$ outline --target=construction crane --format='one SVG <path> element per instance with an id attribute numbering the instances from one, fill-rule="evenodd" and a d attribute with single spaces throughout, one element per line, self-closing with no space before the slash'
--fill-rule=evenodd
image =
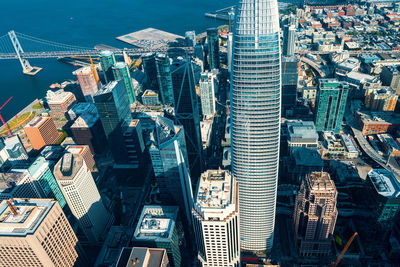
<path id="1" fill-rule="evenodd" d="M 347 251 L 349 247 L 350 246 L 354 239 L 358 234 L 356 231 L 348 241 L 343 249 L 341 253 L 337 259 L 336 262 L 331 264 L 331 267 L 336 267 L 339 263 L 341 260 L 343 256 Z"/>
<path id="2" fill-rule="evenodd" d="M 72 57 L 70 58 L 79 59 L 89 59 L 91 64 L 92 70 L 95 77 L 95 79 L 98 85 L 99 83 L 99 77 L 97 73 L 95 66 L 94 68 L 93 60 L 91 56 L 87 57 Z M 99 60 L 99 58 L 95 58 L 93 59 Z"/>
<path id="3" fill-rule="evenodd" d="M 5 127 L 7 131 L 10 136 L 13 136 L 12 133 L 9 128 L 7 124 L 1 114 L 0 115 L 0 119 L 2 123 Z M 13 97 L 11 96 L 0 108 L 0 112 L 4 107 L 4 106 L 8 104 L 8 103 Z"/>

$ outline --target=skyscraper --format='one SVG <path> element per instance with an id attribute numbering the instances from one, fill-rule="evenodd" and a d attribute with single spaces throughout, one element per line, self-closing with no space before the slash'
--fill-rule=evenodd
<path id="1" fill-rule="evenodd" d="M 130 104 L 134 104 L 136 100 L 133 83 L 130 74 L 128 66 L 123 62 L 116 62 L 112 68 L 115 80 L 119 80 L 119 79 L 123 80 Z"/>
<path id="2" fill-rule="evenodd" d="M 330 179 L 330 175 L 325 172 L 313 172 L 305 177 L 296 198 L 294 215 L 295 237 L 295 244 L 301 256 L 324 256 L 329 255 L 331 248 L 331 243 L 330 236 L 333 234 L 338 214 L 336 206 L 337 192 L 334 182 Z"/>
<path id="3" fill-rule="evenodd" d="M 80 253 L 78 245 L 78 240 L 72 228 L 57 201 L 49 199 L 15 199 L 11 200 L 3 200 L 0 204 L 0 266 L 47 266 L 51 267 L 62 266 L 67 267 L 82 266 L 78 258 Z"/>
<path id="4" fill-rule="evenodd" d="M 208 170 L 202 174 L 197 190 L 196 200 L 192 210 L 193 216 L 194 231 L 196 235 L 197 248 L 199 253 L 198 257 L 203 266 L 224 266 L 239 267 L 240 261 L 239 213 L 238 202 L 238 186 L 236 181 L 227 171 L 219 170 Z"/>
<path id="5" fill-rule="evenodd" d="M 317 131 L 333 131 L 337 133 L 340 132 L 344 114 L 345 110 L 349 86 L 347 82 L 341 82 L 336 79 L 319 79 L 319 89 L 317 98 L 315 123 Z"/>
<path id="6" fill-rule="evenodd" d="M 108 212 L 104 206 L 100 195 L 91 173 L 82 156 L 78 154 L 66 153 L 57 163 L 54 168 L 54 173 L 60 188 L 71 211 L 75 217 L 89 242 L 95 242 L 101 239 L 101 238 L 112 219 L 112 215 Z"/>
<path id="7" fill-rule="evenodd" d="M 296 29 L 294 25 L 290 25 L 290 24 L 284 26 L 283 46 L 283 55 L 287 56 L 291 56 L 295 54 Z"/>
<path id="8" fill-rule="evenodd" d="M 126 164 L 127 160 L 127 153 L 123 137 L 123 129 L 128 126 L 132 119 L 127 94 L 122 80 L 117 81 L 112 81 L 104 86 L 95 94 L 94 99 L 107 140 L 116 164 Z"/>
<path id="9" fill-rule="evenodd" d="M 208 52 L 208 58 L 209 68 L 212 69 L 219 69 L 220 64 L 219 51 L 219 42 L 218 29 L 216 28 L 208 28 L 207 31 Z"/>
<path id="10" fill-rule="evenodd" d="M 146 53 L 146 54 L 142 56 L 143 68 L 144 72 L 146 76 L 146 88 L 144 89 L 149 89 L 154 90 L 158 92 L 159 88 L 157 77 L 157 70 L 155 58 L 155 53 Z"/>
<path id="11" fill-rule="evenodd" d="M 202 111 L 202 114 L 205 115 L 211 116 L 215 114 L 215 96 L 214 98 L 215 90 L 217 85 L 216 80 L 216 75 L 210 72 L 206 71 L 201 74 L 200 83 L 199 81 L 200 89 L 200 95 Z"/>
<path id="12" fill-rule="evenodd" d="M 98 74 L 93 72 L 97 70 L 93 70 L 91 66 L 85 66 L 73 72 L 73 73 L 77 78 L 81 89 L 83 94 L 84 95 L 86 100 L 92 102 L 92 97 L 97 91 L 99 87 L 99 85 L 96 80 L 96 75 Z"/>
<path id="13" fill-rule="evenodd" d="M 100 53 L 100 62 L 102 70 L 104 75 L 105 81 L 106 83 L 110 82 L 114 80 L 114 77 L 113 73 L 112 68 L 116 61 L 115 58 L 114 53 L 110 51 L 106 50 Z"/>
<path id="14" fill-rule="evenodd" d="M 198 101 L 198 97 L 196 93 L 193 67 L 190 59 L 186 58 L 185 60 L 181 59 L 176 59 L 171 66 L 171 72 L 174 92 L 175 116 L 176 124 L 183 125 L 184 129 L 190 169 L 192 178 L 196 179 L 200 176 L 203 163 L 202 158 L 202 145 L 200 129 L 200 119 Z"/>
<path id="15" fill-rule="evenodd" d="M 174 125 L 173 121 L 159 115 L 156 119 L 156 126 L 151 138 L 152 143 L 149 149 L 149 151 L 156 179 L 160 192 L 160 199 L 165 203 L 179 205 L 190 225 L 191 219 L 191 208 L 193 204 L 193 196 L 191 184 L 191 180 L 188 169 L 187 155 L 184 130 L 182 126 L 178 126 Z"/>
<path id="16" fill-rule="evenodd" d="M 228 72 L 231 72 L 232 66 L 233 48 L 233 33 L 231 32 L 228 33 L 227 46 L 227 58 Z"/>
<path id="17" fill-rule="evenodd" d="M 59 139 L 61 135 L 57 130 L 56 126 L 52 118 L 48 117 L 36 117 L 29 122 L 24 128 L 24 130 L 31 144 L 33 149 L 38 150 L 47 145 L 51 145 L 56 144 Z"/>
<path id="18" fill-rule="evenodd" d="M 156 63 L 157 77 L 159 88 L 159 94 L 161 99 L 161 103 L 165 105 L 174 105 L 174 94 L 171 73 L 171 68 L 170 59 L 167 55 L 162 53 L 158 53 L 155 59 Z"/>
<path id="19" fill-rule="evenodd" d="M 280 112 L 281 106 L 280 99 L 281 79 L 278 5 L 276 0 L 240 0 L 236 11 L 236 25 L 234 33 L 234 44 L 233 69 L 231 73 L 231 116 L 232 167 L 233 175 L 239 183 L 239 206 L 241 217 L 240 223 L 241 241 L 241 249 L 250 252 L 270 250 L 272 246 L 275 220 L 275 206 L 277 186 L 280 128 Z"/>
<path id="20" fill-rule="evenodd" d="M 188 31 L 186 32 L 185 33 L 185 39 L 187 46 L 189 46 L 194 47 L 196 43 L 196 36 L 195 31 Z"/>
<path id="21" fill-rule="evenodd" d="M 285 112 L 289 109 L 292 108 L 296 105 L 297 99 L 297 95 L 298 73 L 298 67 L 299 59 L 295 56 L 283 56 L 282 59 L 282 116 L 286 116 Z"/>

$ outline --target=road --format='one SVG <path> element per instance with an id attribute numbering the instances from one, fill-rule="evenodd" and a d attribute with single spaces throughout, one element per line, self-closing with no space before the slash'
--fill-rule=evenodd
<path id="1" fill-rule="evenodd" d="M 386 159 L 382 156 L 378 154 L 372 146 L 371 146 L 362 133 L 358 128 L 357 123 L 354 118 L 352 113 L 350 112 L 345 112 L 345 115 L 346 123 L 352 130 L 353 134 L 359 145 L 362 150 L 372 159 L 383 168 L 391 172 L 395 175 L 398 180 L 400 180 L 400 172 L 389 163 L 388 164 Z"/>

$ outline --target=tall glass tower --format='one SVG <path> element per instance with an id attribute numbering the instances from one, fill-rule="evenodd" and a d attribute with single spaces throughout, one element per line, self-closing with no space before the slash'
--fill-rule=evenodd
<path id="1" fill-rule="evenodd" d="M 232 131 L 231 135 L 232 147 L 232 171 L 239 184 L 239 197 L 241 244 L 242 250 L 250 252 L 266 252 L 272 249 L 275 219 L 275 208 L 277 185 L 280 134 L 281 80 L 279 28 L 279 17 L 277 0 L 240 0 L 237 6 L 233 45 L 233 68 L 231 74 L 231 115 Z"/>

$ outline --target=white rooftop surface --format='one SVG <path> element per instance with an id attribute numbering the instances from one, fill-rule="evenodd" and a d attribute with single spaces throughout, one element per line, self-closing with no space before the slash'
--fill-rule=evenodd
<path id="1" fill-rule="evenodd" d="M 221 209 L 232 203 L 231 202 L 231 176 L 228 172 L 221 170 L 210 170 L 204 173 L 203 173 L 200 179 L 198 191 L 196 199 L 196 204 L 204 208 L 217 208 Z"/>
<path id="2" fill-rule="evenodd" d="M 346 147 L 349 152 L 356 152 L 358 151 L 355 145 L 350 136 L 342 134 L 341 137 L 341 138 L 344 143 Z"/>
<path id="3" fill-rule="evenodd" d="M 28 201 L 21 199 L 14 199 L 13 205 L 19 213 L 15 216 L 8 205 L 6 200 L 2 201 L 0 205 L 0 236 L 4 235 L 11 236 L 25 236 L 34 233 L 41 222 L 45 217 L 50 209 L 53 205 L 55 201 L 48 199 L 28 199 Z"/>
<path id="4" fill-rule="evenodd" d="M 372 169 L 368 174 L 369 177 L 377 192 L 381 195 L 388 198 L 395 198 L 400 197 L 400 185 L 399 183 L 392 173 L 384 169 Z"/>
<path id="5" fill-rule="evenodd" d="M 46 98 L 48 103 L 51 104 L 57 104 L 65 102 L 66 100 L 72 96 L 74 96 L 73 93 L 64 91 L 65 90 L 61 89 L 54 92 L 50 90 L 47 91 Z"/>
<path id="6" fill-rule="evenodd" d="M 212 125 L 213 121 L 212 119 L 210 120 L 205 120 L 200 122 L 201 133 L 202 143 L 203 141 L 203 146 L 208 146 L 210 141 L 211 135 Z"/>
<path id="7" fill-rule="evenodd" d="M 147 205 L 144 206 L 137 226 L 134 235 L 134 240 L 159 240 L 170 241 L 172 235 L 175 228 L 175 221 L 176 221 L 179 208 L 175 206 L 165 206 Z"/>
<path id="8" fill-rule="evenodd" d="M 294 122 L 287 122 L 289 135 L 292 137 L 296 137 L 309 138 L 318 139 L 318 135 L 315 128 L 314 122 L 310 121 L 298 121 Z"/>
<path id="9" fill-rule="evenodd" d="M 376 78 L 375 77 L 367 74 L 355 71 L 352 71 L 347 74 L 347 76 L 348 78 L 361 81 L 372 81 Z"/>

